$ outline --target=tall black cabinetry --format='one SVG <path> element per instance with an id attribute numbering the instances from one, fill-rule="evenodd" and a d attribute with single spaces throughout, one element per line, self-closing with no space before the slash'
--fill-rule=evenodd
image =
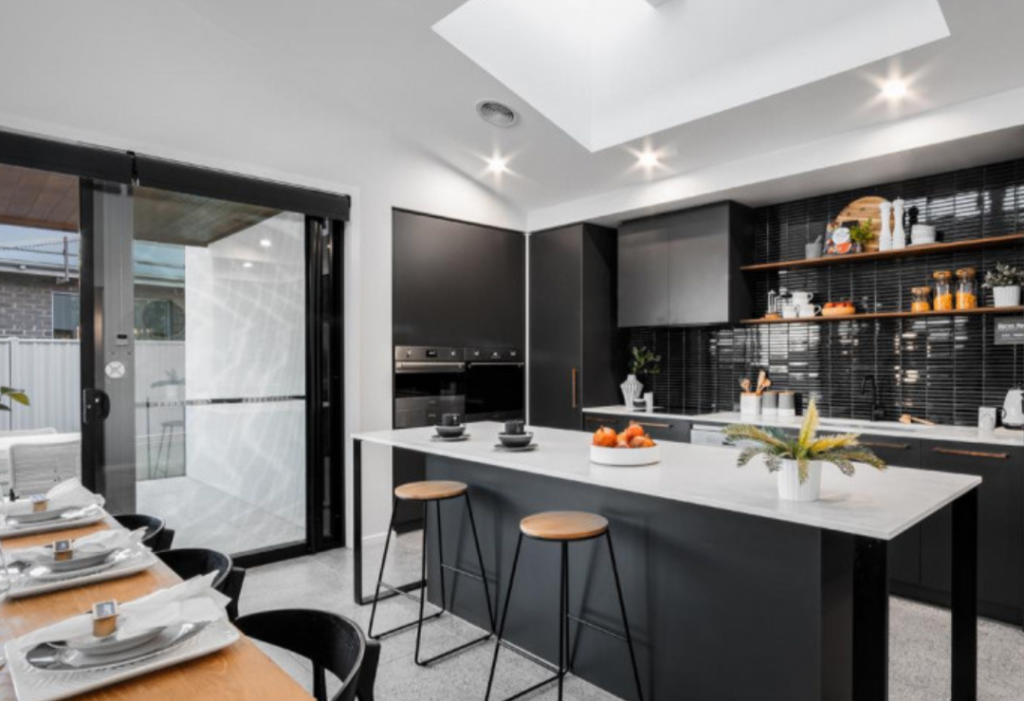
<path id="1" fill-rule="evenodd" d="M 529 327 L 529 420 L 532 425 L 578 430 L 582 424 L 582 407 L 618 403 L 618 385 L 625 373 L 617 343 L 616 308 L 617 231 L 589 224 L 577 224 L 530 234 L 529 240 Z"/>

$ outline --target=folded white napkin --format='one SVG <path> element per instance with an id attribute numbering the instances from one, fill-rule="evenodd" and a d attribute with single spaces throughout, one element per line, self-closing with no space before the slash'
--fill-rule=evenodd
<path id="1" fill-rule="evenodd" d="M 77 478 L 71 478 L 52 487 L 46 494 L 48 501 L 47 510 L 53 510 L 67 508 L 80 508 L 95 505 L 102 506 L 105 502 L 102 496 L 93 493 L 84 487 Z M 11 502 L 0 503 L 0 508 L 5 515 L 10 516 L 32 513 L 33 509 L 33 500 L 24 498 Z"/>
<path id="2" fill-rule="evenodd" d="M 212 583 L 217 573 L 209 573 L 120 605 L 119 623 L 116 635 L 120 639 L 128 638 L 155 627 L 177 625 L 181 623 L 213 622 L 227 618 L 225 607 L 231 599 L 213 589 Z M 28 634 L 21 639 L 20 649 L 26 650 L 39 643 L 65 640 L 90 634 L 92 630 L 92 614 L 83 614 L 59 622 Z"/>
<path id="3" fill-rule="evenodd" d="M 146 528 L 141 528 L 130 532 L 123 529 L 111 529 L 91 534 L 74 540 L 73 544 L 76 551 L 81 551 L 85 554 L 92 552 L 113 551 L 135 546 L 141 543 L 146 534 Z M 37 563 L 52 561 L 52 552 L 48 547 L 41 546 L 14 551 L 9 554 L 9 558 L 14 560 Z"/>

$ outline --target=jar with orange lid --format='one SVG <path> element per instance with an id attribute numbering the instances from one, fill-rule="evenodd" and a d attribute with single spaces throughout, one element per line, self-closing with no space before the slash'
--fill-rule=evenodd
<path id="1" fill-rule="evenodd" d="M 952 280 L 953 275 L 951 271 L 937 271 L 933 273 L 934 283 L 933 309 L 936 311 L 952 311 L 954 308 L 954 304 Z"/>
<path id="2" fill-rule="evenodd" d="M 956 310 L 963 310 L 975 309 L 978 305 L 977 300 L 977 283 L 975 278 L 976 272 L 974 268 L 964 268 L 956 271 L 957 280 L 956 299 Z"/>
<path id="3" fill-rule="evenodd" d="M 911 312 L 926 312 L 931 311 L 931 288 L 928 286 L 913 287 L 911 291 L 913 296 L 911 306 Z"/>

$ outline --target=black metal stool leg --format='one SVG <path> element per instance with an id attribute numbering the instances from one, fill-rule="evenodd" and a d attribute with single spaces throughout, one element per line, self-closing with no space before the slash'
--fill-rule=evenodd
<path id="1" fill-rule="evenodd" d="M 558 677 L 558 701 L 563 701 L 563 691 L 567 660 L 566 650 L 568 639 L 568 629 L 567 590 L 568 576 L 567 572 L 568 562 L 568 543 L 563 541 L 561 547 L 560 607 L 559 624 L 559 654 Z"/>
<path id="2" fill-rule="evenodd" d="M 617 565 L 609 529 L 605 534 L 609 551 L 620 609 L 626 640 L 628 647 L 639 700 L 643 701 L 643 696 L 637 662 L 633 643 L 625 607 Z"/>
<path id="3" fill-rule="evenodd" d="M 506 593 L 506 597 L 497 633 L 498 638 L 495 648 L 487 687 L 485 697 L 485 701 L 489 701 L 496 669 L 503 634 L 508 615 L 510 601 L 523 539 L 522 533 L 519 534 L 510 575 L 509 583 Z"/>
<path id="4" fill-rule="evenodd" d="M 421 581 L 426 582 L 427 574 L 427 548 L 429 523 L 429 504 L 424 501 L 423 516 L 423 528 L 421 562 Z M 419 664 L 419 654 L 421 641 L 425 602 L 427 597 L 427 586 L 426 583 L 420 592 L 416 644 L 414 656 L 414 660 Z M 442 559 L 441 572 L 442 593 L 443 591 L 444 571 Z M 442 595 L 442 612 L 444 609 L 444 600 Z M 438 506 L 438 517 L 440 516 Z"/>
<path id="5" fill-rule="evenodd" d="M 494 634 L 496 626 L 495 616 L 489 591 L 479 540 L 470 498 L 467 490 L 464 496 L 472 531 L 473 539 L 477 555 L 482 584 L 484 589 L 490 624 L 490 632 Z"/>
<path id="6" fill-rule="evenodd" d="M 379 599 L 385 566 L 394 524 L 398 500 L 397 498 L 393 500 L 393 506 L 391 518 L 389 522 L 384 551 L 382 558 L 372 606 L 370 622 L 368 628 L 368 636 L 372 639 L 377 639 L 373 634 L 373 628 L 375 616 Z"/>

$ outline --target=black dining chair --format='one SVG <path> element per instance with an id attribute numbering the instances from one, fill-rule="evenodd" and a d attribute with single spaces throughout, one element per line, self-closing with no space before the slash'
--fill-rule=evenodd
<path id="1" fill-rule="evenodd" d="M 233 621 L 238 618 L 238 605 L 246 573 L 244 569 L 233 566 L 233 561 L 229 555 L 213 550 L 198 548 L 162 550 L 155 554 L 169 567 L 184 580 L 214 572 L 217 573 L 212 586 L 217 590 L 229 597 L 231 601 L 226 608 L 229 619 Z"/>
<path id="2" fill-rule="evenodd" d="M 330 701 L 373 701 L 373 689 L 380 653 L 380 644 L 376 641 L 368 640 L 357 624 L 347 618 L 324 611 L 293 609 L 261 612 L 240 617 L 234 623 L 243 633 L 255 639 L 287 650 L 307 658 L 313 663 L 313 696 L 319 701 L 327 701 L 325 670 L 328 670 L 342 682 L 342 688 Z"/>
<path id="3" fill-rule="evenodd" d="M 121 514 L 113 517 L 117 522 L 128 530 L 133 531 L 143 527 L 147 530 L 142 543 L 154 551 L 170 549 L 174 536 L 174 531 L 167 528 L 164 520 L 160 517 L 141 514 Z"/>

